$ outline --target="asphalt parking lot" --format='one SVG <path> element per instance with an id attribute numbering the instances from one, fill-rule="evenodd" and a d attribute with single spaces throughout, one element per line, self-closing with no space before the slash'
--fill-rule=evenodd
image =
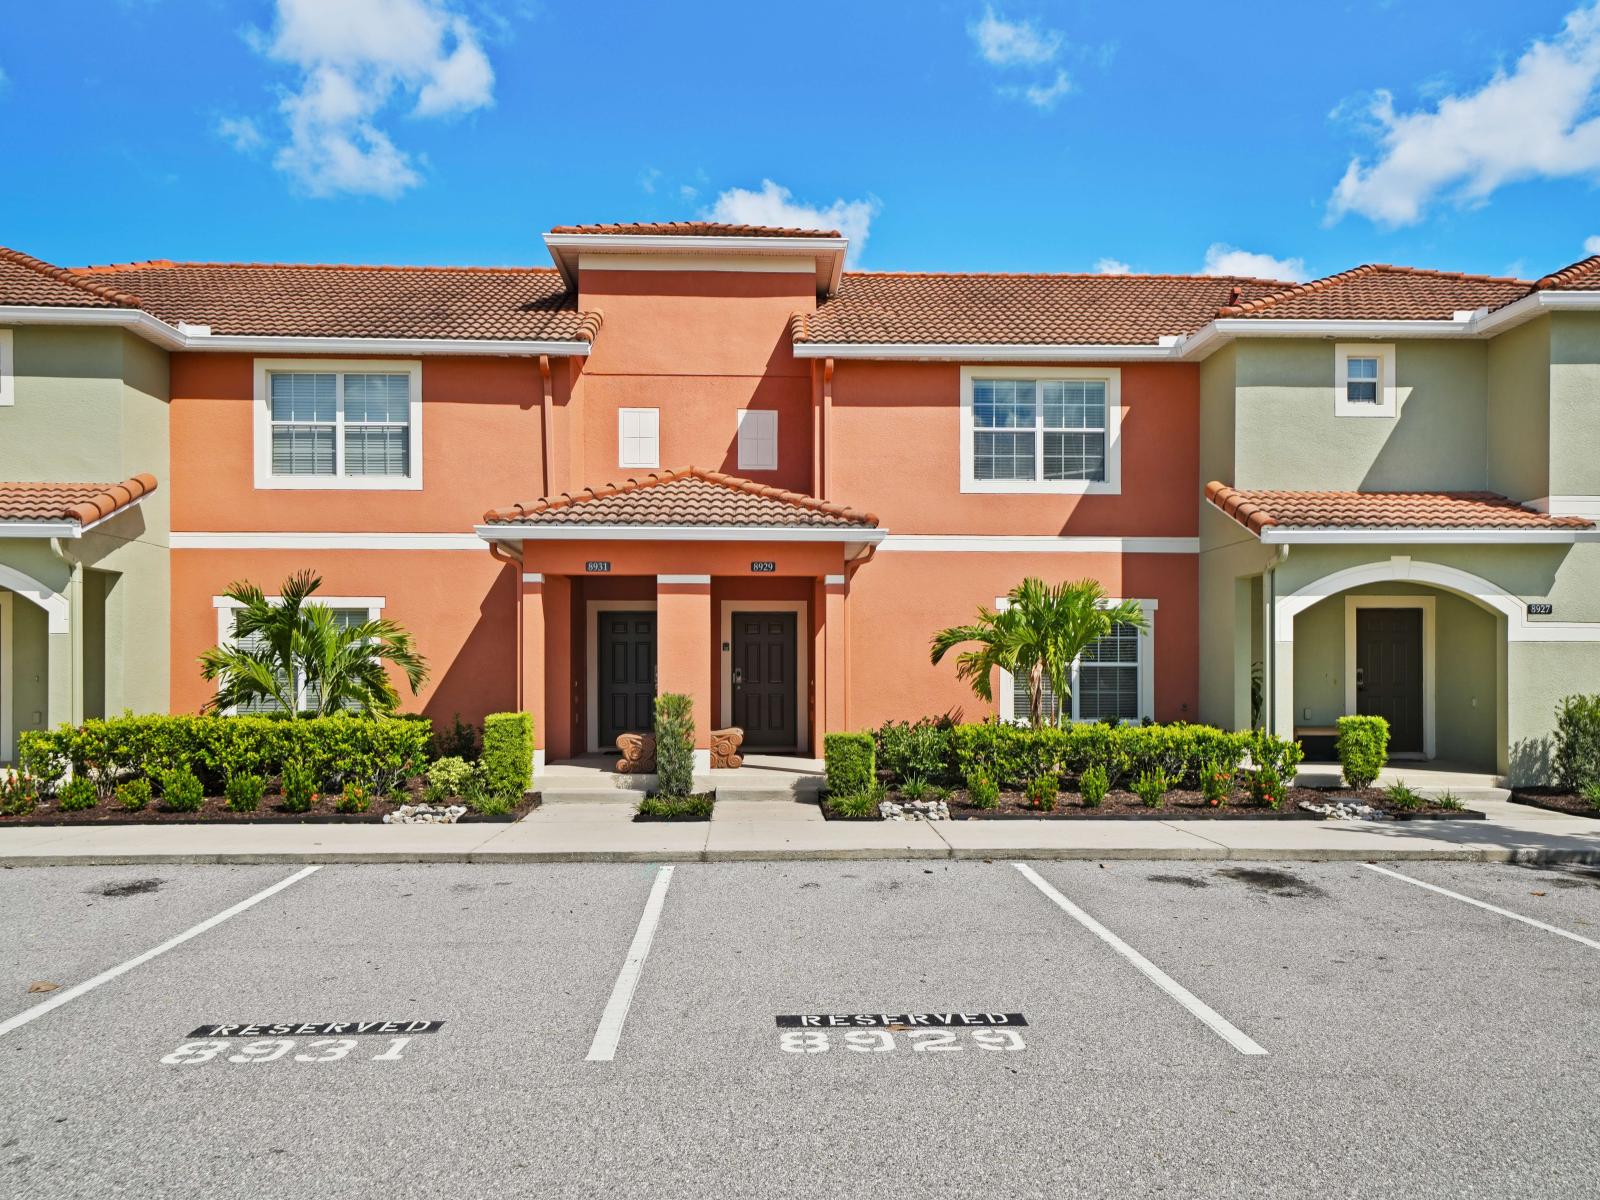
<path id="1" fill-rule="evenodd" d="M 1596 1194 L 1594 1119 L 1600 1057 L 1600 869 L 1406 862 L 1392 875 L 1358 864 L 994 862 L 636 865 L 388 865 L 26 868 L 0 873 L 0 1193 L 22 1196 L 650 1195 L 654 1196 L 1207 1195 L 1519 1196 Z"/>

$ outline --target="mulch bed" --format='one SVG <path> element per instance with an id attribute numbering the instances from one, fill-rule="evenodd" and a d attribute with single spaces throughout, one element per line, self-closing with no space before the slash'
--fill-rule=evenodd
<path id="1" fill-rule="evenodd" d="M 1148 808 L 1134 793 L 1118 789 L 1109 793 L 1099 807 L 1087 808 L 1077 793 L 1063 791 L 1058 797 L 1055 810 L 1047 813 L 1034 808 L 1022 792 L 1002 792 L 996 809 L 981 809 L 972 805 L 965 790 L 955 790 L 948 799 L 951 820 L 1238 820 L 1326 820 L 1325 816 L 1299 808 L 1300 801 L 1324 804 L 1337 800 L 1370 805 L 1394 820 L 1437 819 L 1484 819 L 1485 814 L 1471 809 L 1453 810 L 1429 804 L 1411 811 L 1392 808 L 1382 790 L 1295 788 L 1290 788 L 1280 809 L 1252 802 L 1246 794 L 1233 795 L 1225 806 L 1211 806 L 1198 791 L 1177 790 L 1166 793 L 1162 807 Z M 891 789 L 887 798 L 898 801 L 901 797 Z"/>
<path id="2" fill-rule="evenodd" d="M 98 826 L 102 827 L 162 824 L 340 824 L 382 823 L 384 815 L 395 811 L 404 804 L 423 803 L 423 782 L 412 780 L 404 794 L 395 799 L 374 797 L 365 813 L 341 813 L 336 810 L 338 795 L 319 795 L 310 810 L 299 814 L 282 809 L 280 793 L 268 791 L 257 811 L 245 813 L 231 811 L 224 796 L 207 796 L 198 812 L 178 812 L 164 809 L 158 796 L 142 811 L 126 811 L 114 800 L 88 809 L 69 812 L 55 808 L 55 801 L 41 799 L 31 814 L 0 817 L 0 827 Z M 516 821 L 538 806 L 538 798 L 527 796 L 505 816 L 484 816 L 469 810 L 459 818 L 459 823 Z"/>
<path id="3" fill-rule="evenodd" d="M 1572 815 L 1600 819 L 1600 808 L 1581 796 L 1554 788 L 1529 787 L 1512 789 L 1510 802 Z"/>

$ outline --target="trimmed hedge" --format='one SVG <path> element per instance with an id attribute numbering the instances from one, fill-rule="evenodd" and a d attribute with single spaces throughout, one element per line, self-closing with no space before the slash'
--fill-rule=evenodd
<path id="1" fill-rule="evenodd" d="M 835 797 L 873 792 L 876 783 L 875 746 L 872 735 L 865 733 L 832 733 L 824 736 L 824 751 L 827 793 Z"/>
<path id="2" fill-rule="evenodd" d="M 347 778 L 362 780 L 386 794 L 419 772 L 427 760 L 431 724 L 423 718 L 378 718 L 343 715 L 295 720 L 263 716 L 130 715 L 20 734 L 18 764 L 52 795 L 72 776 L 91 779 L 102 800 L 109 800 L 120 782 L 137 776 L 160 780 L 173 771 L 187 768 L 199 778 L 207 794 L 220 795 L 228 780 L 241 775 L 279 776 L 286 762 L 301 762 L 323 789 L 338 790 Z"/>
<path id="3" fill-rule="evenodd" d="M 534 728 L 531 714 L 524 712 L 488 714 L 484 719 L 482 750 L 479 762 L 487 792 L 492 796 L 520 802 L 532 783 L 534 747 Z"/>
<path id="4" fill-rule="evenodd" d="M 1387 761 L 1387 749 L 1389 738 L 1389 725 L 1384 717 L 1365 715 L 1340 716 L 1336 723 L 1338 731 L 1336 750 L 1346 783 L 1352 788 L 1363 789 L 1373 785 Z"/>
<path id="5" fill-rule="evenodd" d="M 695 730 L 691 698 L 685 694 L 668 693 L 658 696 L 654 703 L 653 719 L 659 796 L 671 799 L 684 799 L 693 792 Z"/>
<path id="6" fill-rule="evenodd" d="M 887 722 L 874 733 L 877 766 L 892 772 L 897 784 L 915 780 L 936 783 L 952 778 L 949 748 L 949 736 L 953 723 L 947 718 L 925 718 L 913 723 L 902 721 Z"/>
<path id="7" fill-rule="evenodd" d="M 1145 774 L 1164 773 L 1172 788 L 1199 789 L 1203 770 L 1237 773 L 1248 758 L 1255 767 L 1274 770 L 1289 779 L 1304 755 L 1298 744 L 1257 731 L 1230 732 L 1207 726 L 1182 724 L 1136 726 L 1093 723 L 1035 729 L 1002 723 L 956 725 L 948 732 L 951 773 L 964 778 L 980 772 L 1005 787 L 1019 789 L 1039 776 L 1078 777 L 1094 765 L 1103 768 L 1110 789 Z"/>

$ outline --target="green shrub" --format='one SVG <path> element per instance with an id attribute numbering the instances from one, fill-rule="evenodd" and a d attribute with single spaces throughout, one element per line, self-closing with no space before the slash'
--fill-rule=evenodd
<path id="1" fill-rule="evenodd" d="M 11 816 L 22 816 L 31 813 L 35 808 L 39 793 L 37 782 L 26 770 L 18 770 L 0 775 L 0 815 Z"/>
<path id="2" fill-rule="evenodd" d="M 135 812 L 144 810 L 150 803 L 152 796 L 152 786 L 147 778 L 138 778 L 121 784 L 116 788 L 115 798 L 120 807 L 126 811 Z"/>
<path id="3" fill-rule="evenodd" d="M 657 794 L 640 799 L 636 810 L 639 816 L 647 820 L 710 820 L 714 801 L 710 794 L 692 794 L 681 796 L 669 796 Z"/>
<path id="4" fill-rule="evenodd" d="M 1586 786 L 1580 793 L 1582 797 L 1591 807 L 1600 808 L 1600 782 Z"/>
<path id="5" fill-rule="evenodd" d="M 1153 808 L 1161 807 L 1170 785 L 1166 772 L 1158 768 L 1141 774 L 1134 782 L 1132 789 L 1146 807 Z"/>
<path id="6" fill-rule="evenodd" d="M 1059 790 L 1059 778 L 1053 774 L 1043 774 L 1028 780 L 1025 786 L 1025 795 L 1031 807 L 1044 812 L 1053 812 L 1056 807 Z"/>
<path id="7" fill-rule="evenodd" d="M 658 792 L 663 797 L 680 798 L 689 796 L 693 789 L 695 732 L 692 699 L 686 695 L 668 692 L 655 700 L 653 725 L 656 745 Z"/>
<path id="8" fill-rule="evenodd" d="M 61 810 L 72 812 L 87 810 L 96 806 L 100 798 L 95 784 L 89 777 L 77 776 L 67 782 L 59 793 L 58 806 Z"/>
<path id="9" fill-rule="evenodd" d="M 1297 770 L 1304 758 L 1304 748 L 1296 741 L 1283 739 L 1258 730 L 1249 735 L 1248 750 L 1250 758 L 1257 768 L 1271 770 L 1283 783 L 1292 783 L 1296 777 Z M 1236 769 L 1239 763 L 1230 764 Z"/>
<path id="10" fill-rule="evenodd" d="M 437 759 L 426 768 L 425 800 L 432 804 L 441 804 L 451 797 L 462 796 L 474 774 L 474 766 L 460 756 L 448 756 Z"/>
<path id="11" fill-rule="evenodd" d="M 188 767 L 179 767 L 164 775 L 162 788 L 165 807 L 175 812 L 199 812 L 203 805 L 205 792 L 200 779 Z"/>
<path id="12" fill-rule="evenodd" d="M 317 779 L 309 766 L 299 760 L 290 760 L 283 765 L 280 782 L 283 808 L 290 813 L 303 813 L 309 811 L 317 798 Z"/>
<path id="13" fill-rule="evenodd" d="M 471 723 L 462 721 L 459 713 L 455 713 L 449 729 L 436 731 L 434 738 L 433 751 L 435 759 L 458 758 L 471 762 L 479 758 L 479 738 L 477 727 Z"/>
<path id="14" fill-rule="evenodd" d="M 874 733 L 877 766 L 892 772 L 895 780 L 902 785 L 913 780 L 928 782 L 942 780 L 950 776 L 950 732 L 952 725 L 948 718 L 925 718 L 913 723 L 902 721 L 886 723 Z"/>
<path id="15" fill-rule="evenodd" d="M 1200 789 L 1204 800 L 1211 806 L 1225 806 L 1231 794 L 1234 778 L 1234 771 L 1225 769 L 1217 764 L 1208 762 L 1203 767 L 1200 774 Z"/>
<path id="16" fill-rule="evenodd" d="M 898 789 L 900 795 L 907 800 L 914 801 L 919 801 L 927 797 L 932 787 L 920 778 L 915 777 L 901 785 Z"/>
<path id="17" fill-rule="evenodd" d="M 1035 729 L 995 722 L 954 726 L 948 733 L 949 759 L 962 778 L 980 770 L 1004 786 L 1018 786 L 1039 775 L 1079 776 L 1093 765 L 1104 769 L 1109 788 L 1125 778 L 1157 770 L 1166 772 L 1172 787 L 1199 788 L 1201 771 L 1209 764 L 1234 773 L 1249 753 L 1258 765 L 1272 765 L 1281 772 L 1293 770 L 1302 756 L 1298 744 L 1258 733 L 1235 733 L 1204 726 L 1175 723 L 1167 725 L 1112 725 L 1097 723 Z"/>
<path id="18" fill-rule="evenodd" d="M 824 736 L 824 752 L 826 775 L 826 789 L 830 795 L 853 795 L 873 792 L 876 784 L 875 746 L 871 735 L 864 733 L 832 733 Z"/>
<path id="19" fill-rule="evenodd" d="M 1287 790 L 1280 776 L 1271 768 L 1263 767 L 1247 774 L 1246 779 L 1248 791 L 1252 802 L 1278 810 L 1286 798 Z"/>
<path id="20" fill-rule="evenodd" d="M 34 781 L 34 795 L 53 795 L 64 780 L 70 767 L 70 761 L 66 753 L 65 731 L 71 728 L 63 726 L 61 730 L 48 731 L 36 730 L 21 731 L 18 735 L 17 762 L 20 774 Z"/>
<path id="21" fill-rule="evenodd" d="M 265 781 L 260 775 L 244 773 L 230 777 L 224 789 L 227 805 L 231 811 L 245 813 L 257 811 L 265 793 Z"/>
<path id="22" fill-rule="evenodd" d="M 1103 766 L 1096 764 L 1083 771 L 1079 778 L 1079 794 L 1086 808 L 1099 808 L 1110 790 L 1107 774 Z"/>
<path id="23" fill-rule="evenodd" d="M 483 748 L 480 760 L 486 792 L 519 803 L 532 784 L 534 729 L 531 714 L 524 712 L 509 712 L 486 715 L 483 730 Z"/>
<path id="24" fill-rule="evenodd" d="M 1388 804 L 1395 808 L 1403 810 L 1415 810 L 1424 807 L 1426 803 L 1425 798 L 1401 780 L 1384 789 L 1385 798 Z"/>
<path id="25" fill-rule="evenodd" d="M 979 772 L 966 778 L 966 787 L 970 803 L 978 809 L 991 810 L 998 807 L 1000 792 L 999 786 L 986 774 Z"/>
<path id="26" fill-rule="evenodd" d="M 1557 707 L 1553 766 L 1555 781 L 1562 789 L 1575 794 L 1583 794 L 1592 786 L 1600 785 L 1600 695 L 1572 695 L 1564 698 Z"/>
<path id="27" fill-rule="evenodd" d="M 881 800 L 881 793 L 872 792 L 837 795 L 829 794 L 823 802 L 829 816 L 834 819 L 847 820 L 881 820 L 879 805 Z"/>
<path id="28" fill-rule="evenodd" d="M 473 811 L 480 816 L 491 818 L 499 818 L 507 816 L 513 812 L 515 805 L 513 801 L 505 796 L 493 795 L 480 795 L 475 798 L 474 803 L 470 806 Z"/>
<path id="29" fill-rule="evenodd" d="M 1377 716 L 1344 716 L 1337 719 L 1338 734 L 1336 748 L 1345 781 L 1351 788 L 1359 790 L 1368 788 L 1375 782 L 1387 761 L 1389 727 L 1385 718 Z"/>
<path id="30" fill-rule="evenodd" d="M 358 814 L 368 812 L 373 794 L 369 785 L 356 781 L 347 781 L 340 798 L 336 804 L 336 810 L 342 814 Z"/>

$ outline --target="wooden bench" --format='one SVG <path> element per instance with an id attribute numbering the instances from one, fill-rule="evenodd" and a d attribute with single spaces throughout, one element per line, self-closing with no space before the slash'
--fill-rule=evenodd
<path id="1" fill-rule="evenodd" d="M 616 764 L 617 772 L 627 774 L 647 774 L 656 772 L 656 741 L 653 734 L 626 733 L 616 738 L 616 744 L 623 757 Z M 738 769 L 742 764 L 742 757 L 739 752 L 744 736 L 743 728 L 731 727 L 726 729 L 713 730 L 711 736 L 711 765 L 713 769 Z"/>

